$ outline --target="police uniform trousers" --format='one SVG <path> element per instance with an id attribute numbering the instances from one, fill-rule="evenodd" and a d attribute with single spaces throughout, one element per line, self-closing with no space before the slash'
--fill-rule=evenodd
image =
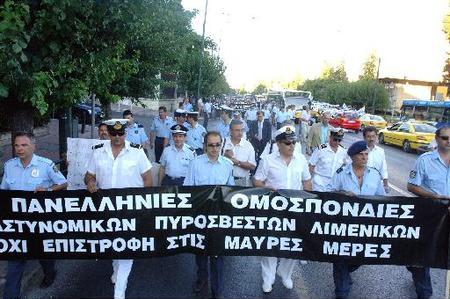
<path id="1" fill-rule="evenodd" d="M 6 281 L 3 292 L 3 298 L 5 299 L 20 298 L 20 292 L 21 284 L 23 273 L 25 269 L 26 264 L 26 260 L 9 260 L 8 263 L 8 268 L 7 272 Z M 50 276 L 56 274 L 55 264 L 55 260 L 40 260 L 41 265 L 45 276 Z"/>
<path id="2" fill-rule="evenodd" d="M 261 261 L 262 275 L 263 280 L 264 284 L 268 284 L 272 285 L 275 281 L 277 271 L 282 280 L 286 280 L 291 278 L 293 271 L 295 266 L 298 261 L 294 259 L 279 258 L 278 271 L 277 269 L 278 257 L 262 257 Z"/>
<path id="3" fill-rule="evenodd" d="M 223 256 L 209 256 L 210 280 L 212 295 L 212 297 L 222 297 L 223 289 Z M 208 256 L 204 255 L 197 255 L 195 256 L 197 268 L 197 280 L 208 282 Z"/>
<path id="4" fill-rule="evenodd" d="M 333 263 L 333 276 L 335 287 L 335 293 L 336 297 L 341 298 L 347 298 L 350 291 L 351 285 L 353 283 L 351 278 L 350 273 L 356 270 L 361 266 L 357 265 L 351 265 L 344 263 Z"/>
<path id="5" fill-rule="evenodd" d="M 183 186 L 183 185 L 185 178 L 186 177 L 173 178 L 167 175 L 165 175 L 161 183 L 161 186 Z"/>
<path id="6" fill-rule="evenodd" d="M 164 139 L 166 138 L 160 137 L 156 137 L 155 140 L 155 162 L 159 163 L 160 159 L 164 149 Z"/>
<path id="7" fill-rule="evenodd" d="M 115 283 L 114 292 L 114 298 L 125 298 L 125 294 L 127 286 L 128 278 L 131 271 L 132 270 L 133 260 L 113 260 L 112 264 L 113 268 L 112 282 Z"/>
<path id="8" fill-rule="evenodd" d="M 209 117 L 209 114 L 206 112 L 204 112 L 204 117 L 203 126 L 206 130 L 207 129 Z"/>
<path id="9" fill-rule="evenodd" d="M 430 273 L 430 268 L 428 267 L 407 267 L 408 271 L 410 271 L 411 272 L 415 287 L 418 298 L 430 298 L 432 295 L 432 287 Z"/>

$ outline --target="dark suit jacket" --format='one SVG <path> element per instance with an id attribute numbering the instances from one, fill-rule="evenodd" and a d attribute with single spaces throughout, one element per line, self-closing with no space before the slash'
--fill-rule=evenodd
<path id="1" fill-rule="evenodd" d="M 266 143 L 270 141 L 271 139 L 271 125 L 268 119 L 263 121 L 262 136 L 262 142 Z M 248 137 L 250 141 L 255 140 L 257 140 L 258 130 L 258 122 L 257 121 L 253 122 L 249 130 L 249 132 Z"/>

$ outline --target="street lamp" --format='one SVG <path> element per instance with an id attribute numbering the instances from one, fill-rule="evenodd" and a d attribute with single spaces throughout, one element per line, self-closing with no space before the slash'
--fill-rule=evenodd
<path id="1" fill-rule="evenodd" d="M 204 56 L 204 49 L 205 31 L 207 14 L 208 4 L 208 0 L 206 0 L 205 5 L 205 10 L 203 26 L 202 39 L 200 51 L 200 60 L 198 78 L 197 94 L 197 98 L 194 104 L 195 105 L 195 109 L 198 109 L 197 105 L 200 98 L 201 92 L 201 86 L 202 72 L 202 68 Z"/>

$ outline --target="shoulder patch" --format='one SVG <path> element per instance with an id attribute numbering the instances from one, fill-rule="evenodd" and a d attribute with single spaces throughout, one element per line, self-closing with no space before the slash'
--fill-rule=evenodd
<path id="1" fill-rule="evenodd" d="M 411 179 L 414 179 L 416 177 L 417 173 L 416 171 L 412 170 L 409 175 L 410 180 Z"/>
<path id="2" fill-rule="evenodd" d="M 141 124 L 138 124 L 138 128 L 143 128 L 145 127 Z"/>
<path id="3" fill-rule="evenodd" d="M 100 143 L 102 144 L 98 144 L 93 146 L 92 147 L 93 150 L 101 148 L 104 146 L 104 143 Z"/>
<path id="4" fill-rule="evenodd" d="M 140 149 L 142 149 L 142 145 L 133 143 L 130 143 L 130 147 Z"/>
<path id="5" fill-rule="evenodd" d="M 342 166 L 336 170 L 336 173 L 339 173 L 343 171 L 344 167 L 344 165 Z"/>
<path id="6" fill-rule="evenodd" d="M 326 148 L 327 146 L 326 142 L 325 144 L 321 144 L 320 147 L 322 149 Z"/>

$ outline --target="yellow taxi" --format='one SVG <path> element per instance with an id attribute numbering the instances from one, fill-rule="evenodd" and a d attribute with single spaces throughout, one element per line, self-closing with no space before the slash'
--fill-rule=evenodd
<path id="1" fill-rule="evenodd" d="M 386 128 L 387 124 L 386 120 L 383 117 L 375 115 L 367 114 L 363 114 L 359 119 L 359 120 L 361 124 L 361 130 L 368 126 L 372 126 L 378 129 L 382 129 Z"/>
<path id="2" fill-rule="evenodd" d="M 429 144 L 435 137 L 436 127 L 425 123 L 408 121 L 406 122 L 398 122 L 387 128 L 380 130 L 378 135 L 380 144 L 381 143 L 391 144 L 401 146 L 405 152 L 409 152 L 413 150 L 417 150 L 421 146 Z"/>

